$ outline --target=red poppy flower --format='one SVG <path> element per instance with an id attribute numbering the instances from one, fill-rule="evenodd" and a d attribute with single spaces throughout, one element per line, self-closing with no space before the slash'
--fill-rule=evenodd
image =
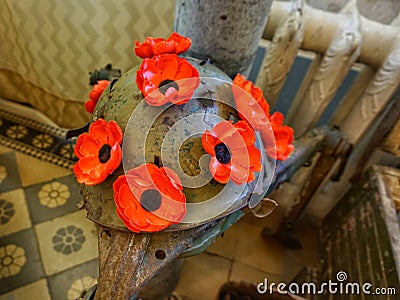
<path id="1" fill-rule="evenodd" d="M 117 208 L 117 213 L 127 228 L 134 232 L 154 232 L 162 230 L 166 228 L 172 224 L 181 222 L 186 213 L 186 197 L 182 190 L 182 186 L 179 178 L 172 170 L 165 167 L 159 168 L 153 164 L 145 164 L 131 170 L 126 174 L 120 176 L 113 184 L 114 194 L 114 198 Z"/>
<path id="2" fill-rule="evenodd" d="M 269 147 L 267 142 L 266 150 L 267 154 L 272 157 L 278 160 L 286 160 L 294 149 L 294 145 L 292 144 L 294 139 L 294 132 L 292 128 L 286 125 L 283 126 L 284 117 L 282 113 L 278 112 L 274 112 L 269 119 L 275 140 L 275 147 Z M 261 130 L 261 135 L 264 141 L 267 141 L 266 133 Z"/>
<path id="3" fill-rule="evenodd" d="M 110 82 L 111 81 L 105 80 L 101 80 L 97 82 L 92 89 L 89 95 L 89 100 L 84 103 L 86 109 L 89 113 L 93 113 L 93 112 L 98 101 L 103 92 Z"/>
<path id="4" fill-rule="evenodd" d="M 246 120 L 253 126 L 255 130 L 261 130 L 267 126 L 268 126 L 269 106 L 266 100 L 263 96 L 263 91 L 259 88 L 254 86 L 252 82 L 248 80 L 242 75 L 238 73 L 234 79 L 232 88 L 235 102 L 237 110 L 241 118 Z"/>
<path id="5" fill-rule="evenodd" d="M 200 82 L 198 71 L 186 59 L 178 57 L 176 54 L 167 54 L 145 59 L 144 59 L 137 73 L 136 78 L 137 85 L 144 96 L 147 103 L 153 106 L 160 106 L 170 102 L 180 105 L 186 103 L 192 98 L 194 91 L 198 86 Z"/>
<path id="6" fill-rule="evenodd" d="M 155 38 L 147 37 L 141 45 L 139 41 L 136 41 L 135 48 L 134 50 L 136 55 L 142 58 L 151 58 L 158 55 L 167 54 L 178 54 L 182 53 L 186 51 L 190 48 L 191 44 L 191 40 L 188 38 L 182 36 L 175 32 L 173 32 L 167 39 L 161 38 Z"/>
<path id="7" fill-rule="evenodd" d="M 209 133 L 208 129 L 202 136 L 202 144 L 206 152 L 213 156 L 210 161 L 209 167 L 214 179 L 221 183 L 227 183 L 229 179 L 239 185 L 246 182 L 250 182 L 255 179 L 254 172 L 259 172 L 261 169 L 261 156 L 260 152 L 254 145 L 256 138 L 253 130 L 246 121 L 239 121 L 234 124 L 227 121 L 222 121 L 215 126 Z"/>
<path id="8" fill-rule="evenodd" d="M 78 138 L 74 150 L 75 155 L 79 158 L 78 162 L 75 164 L 73 169 L 79 183 L 83 183 L 87 185 L 95 185 L 104 181 L 120 164 L 122 157 L 122 151 L 120 146 L 122 141 L 122 131 L 116 122 L 112 121 L 108 122 L 103 119 L 99 119 L 90 125 L 89 133 L 83 133 Z"/>

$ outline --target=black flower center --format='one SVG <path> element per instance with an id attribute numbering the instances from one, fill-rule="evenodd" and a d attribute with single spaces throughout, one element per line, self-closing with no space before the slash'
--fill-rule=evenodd
<path id="1" fill-rule="evenodd" d="M 98 158 L 100 162 L 101 163 L 105 163 L 110 159 L 111 153 L 111 146 L 108 144 L 104 144 L 100 149 L 98 154 Z"/>
<path id="2" fill-rule="evenodd" d="M 179 90 L 179 86 L 178 85 L 175 81 L 168 79 L 161 82 L 160 83 L 158 88 L 159 88 L 160 93 L 162 93 L 164 95 L 170 87 L 172 87 L 176 89 L 177 91 Z"/>
<path id="3" fill-rule="evenodd" d="M 229 150 L 225 144 L 223 143 L 218 143 L 214 148 L 216 155 L 216 159 L 222 164 L 226 164 L 230 162 L 231 158 L 231 154 Z"/>
<path id="4" fill-rule="evenodd" d="M 149 189 L 142 193 L 141 197 L 140 198 L 140 203 L 143 208 L 147 211 L 152 212 L 158 209 L 161 205 L 161 197 L 160 192 L 154 189 Z"/>

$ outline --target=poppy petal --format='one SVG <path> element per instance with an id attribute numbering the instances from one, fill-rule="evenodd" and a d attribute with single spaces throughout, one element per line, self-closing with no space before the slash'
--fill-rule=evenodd
<path id="1" fill-rule="evenodd" d="M 108 137 L 109 133 L 108 128 L 108 122 L 103 119 L 98 119 L 98 120 L 90 125 L 89 130 L 89 134 L 96 140 L 99 145 L 103 145 L 108 143 Z"/>
<path id="2" fill-rule="evenodd" d="M 110 81 L 106 80 L 99 80 L 93 87 L 90 93 L 89 92 L 89 97 L 92 101 L 93 100 L 96 104 L 103 92 L 110 83 Z"/>
<path id="3" fill-rule="evenodd" d="M 202 136 L 202 144 L 207 153 L 212 155 L 209 165 L 210 172 L 215 180 L 221 183 L 227 183 L 231 178 L 234 183 L 239 185 L 246 182 L 249 182 L 255 179 L 253 172 L 257 172 L 261 170 L 261 153 L 254 145 L 256 140 L 254 131 L 246 121 L 241 120 L 234 124 L 228 121 L 223 121 L 215 125 L 210 132 L 207 129 Z M 219 144 L 218 159 L 217 158 L 215 147 Z M 224 155 L 228 149 L 230 155 Z M 226 147 L 220 147 L 220 142 Z"/>
<path id="4" fill-rule="evenodd" d="M 248 168 L 242 166 L 238 164 L 232 164 L 231 169 L 231 177 L 232 181 L 239 185 L 245 182 L 248 182 L 249 171 Z"/>
<path id="5" fill-rule="evenodd" d="M 138 41 L 136 41 L 134 51 L 136 55 L 142 58 L 150 58 L 157 55 L 169 54 L 173 53 L 175 54 L 179 54 L 188 50 L 191 45 L 191 40 L 178 34 L 179 33 L 173 32 L 167 39 L 161 38 L 155 38 L 147 37 L 142 44 Z"/>
<path id="6" fill-rule="evenodd" d="M 273 133 L 275 140 L 275 149 L 269 145 L 266 146 L 267 154 L 276 159 L 281 160 L 286 160 L 294 149 L 292 143 L 294 139 L 294 132 L 292 128 L 286 125 L 283 125 L 284 118 L 283 114 L 279 112 L 276 112 L 271 116 L 270 121 Z"/>
<path id="7" fill-rule="evenodd" d="M 173 54 L 168 54 L 157 57 L 156 58 L 157 67 L 162 77 L 160 80 L 160 82 L 164 80 L 175 80 L 178 70 L 179 63 L 179 59 L 177 55 Z"/>
<path id="8" fill-rule="evenodd" d="M 164 229 L 173 224 L 182 220 L 186 213 L 186 198 L 183 192 L 179 177 L 170 168 L 159 168 L 153 164 L 144 164 L 131 170 L 126 174 L 120 176 L 115 182 L 113 186 L 114 192 L 114 198 L 117 208 L 117 213 L 127 228 L 135 232 L 156 232 Z M 141 196 L 149 189 L 158 191 L 161 196 L 161 205 L 155 211 L 151 212 L 143 208 L 140 203 Z"/>
<path id="9" fill-rule="evenodd" d="M 232 123 L 232 122 L 227 121 L 223 121 L 219 123 L 212 129 L 211 133 L 220 140 L 225 143 L 229 143 L 229 139 L 231 139 L 235 134 L 237 137 L 237 132 L 235 128 Z M 234 144 L 232 143 L 231 147 Z"/>
<path id="10" fill-rule="evenodd" d="M 99 146 L 98 142 L 90 135 L 88 134 L 83 134 L 78 138 L 80 141 L 80 143 L 76 145 L 75 150 L 76 148 L 76 154 L 78 158 L 89 157 L 96 157 L 98 156 Z"/>
<path id="11" fill-rule="evenodd" d="M 256 140 L 254 131 L 250 126 L 248 122 L 244 121 L 238 121 L 235 125 L 235 129 L 238 131 L 242 138 L 246 146 L 249 146 L 254 144 Z"/>
<path id="12" fill-rule="evenodd" d="M 254 146 L 250 146 L 252 147 L 248 147 L 247 150 L 249 155 L 250 161 L 250 170 L 253 171 L 257 172 L 261 171 L 262 166 L 261 163 L 261 154 L 259 150 Z"/>
<path id="13" fill-rule="evenodd" d="M 123 134 L 121 129 L 117 123 L 115 121 L 111 120 L 108 124 L 109 125 L 107 129 L 108 129 L 108 143 L 111 144 L 121 144 L 122 142 Z"/>
<path id="14" fill-rule="evenodd" d="M 119 167 L 122 159 L 122 151 L 120 145 L 122 141 L 122 131 L 117 124 L 113 121 L 108 122 L 103 119 L 98 119 L 90 125 L 89 132 L 80 135 L 75 146 L 74 151 L 79 160 L 75 165 L 73 169 L 79 183 L 83 183 L 87 185 L 94 185 L 103 182 L 107 177 L 110 174 Z M 109 156 L 106 161 L 100 161 L 99 153 L 105 144 L 110 145 Z"/>
<path id="15" fill-rule="evenodd" d="M 206 152 L 213 156 L 215 156 L 215 146 L 219 143 L 217 138 L 212 135 L 207 129 L 204 134 L 202 136 L 202 145 Z"/>
<path id="16" fill-rule="evenodd" d="M 174 32 L 168 37 L 167 41 L 174 41 L 175 47 L 175 53 L 177 54 L 182 53 L 186 51 L 190 48 L 191 44 L 191 42 L 190 38 L 187 38 L 182 36 L 175 32 Z"/>
<path id="17" fill-rule="evenodd" d="M 214 157 L 212 157 L 209 164 L 210 171 L 214 179 L 221 183 L 226 183 L 229 181 L 230 175 L 230 169 L 227 165 L 219 163 L 217 159 Z"/>
<path id="18" fill-rule="evenodd" d="M 85 108 L 87 112 L 92 113 L 94 112 L 95 107 L 97 103 L 97 102 L 94 101 L 90 99 L 91 100 L 86 101 L 84 105 Z"/>
<path id="19" fill-rule="evenodd" d="M 173 52 L 175 48 L 175 44 L 174 42 L 162 41 L 154 44 L 154 54 L 156 55 L 160 55 Z"/>
<path id="20" fill-rule="evenodd" d="M 89 95 L 90 100 L 85 102 L 84 107 L 85 105 L 85 109 L 90 113 L 94 113 L 93 112 L 98 101 L 103 92 L 109 84 L 111 82 L 107 80 L 99 80 L 93 87 Z"/>
<path id="21" fill-rule="evenodd" d="M 274 112 L 271 116 L 270 118 L 270 122 L 272 127 L 278 127 L 282 126 L 284 119 L 284 117 L 282 113 L 278 112 Z"/>
<path id="22" fill-rule="evenodd" d="M 268 118 L 270 115 L 269 110 L 269 106 L 267 102 L 263 96 L 263 91 L 259 88 L 254 86 L 252 82 L 248 80 L 242 75 L 238 73 L 233 81 L 232 89 L 234 97 L 235 104 L 241 118 L 248 121 L 256 130 L 261 130 L 263 127 L 268 126 Z"/>
<path id="23" fill-rule="evenodd" d="M 171 182 L 171 183 L 176 189 L 181 190 L 182 190 L 182 184 L 180 179 L 176 173 L 169 168 L 167 167 L 163 167 L 159 169 L 163 172 L 164 176 L 168 177 Z"/>
<path id="24" fill-rule="evenodd" d="M 136 76 L 136 83 L 145 98 L 145 100 L 149 105 L 158 106 L 164 105 L 165 103 L 170 102 L 177 105 L 181 105 L 187 102 L 192 98 L 194 91 L 198 86 L 200 82 L 198 78 L 198 72 L 185 58 L 181 58 L 174 54 L 165 54 L 145 59 L 140 66 Z M 170 86 L 165 86 L 165 84 L 170 84 Z"/>

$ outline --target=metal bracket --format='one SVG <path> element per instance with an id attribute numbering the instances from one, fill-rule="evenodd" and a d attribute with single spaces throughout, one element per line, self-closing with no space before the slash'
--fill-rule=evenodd
<path id="1" fill-rule="evenodd" d="M 321 154 L 316 161 L 312 176 L 310 176 L 304 185 L 301 191 L 296 198 L 294 202 L 295 204 L 283 221 L 281 226 L 275 235 L 279 238 L 278 239 L 291 248 L 301 248 L 301 245 L 294 236 L 294 226 L 300 217 L 309 202 L 322 185 L 334 166 L 339 162 L 337 170 L 330 179 L 337 181 L 345 168 L 347 161 L 352 149 L 352 145 L 342 135 L 340 131 L 336 130 L 331 130 L 325 137 L 322 143 L 319 151 Z M 265 235 L 269 235 L 268 228 L 262 233 Z"/>

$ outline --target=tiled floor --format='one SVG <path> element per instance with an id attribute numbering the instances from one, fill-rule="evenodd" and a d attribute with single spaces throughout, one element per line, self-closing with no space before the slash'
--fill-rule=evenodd
<path id="1" fill-rule="evenodd" d="M 274 216 L 264 219 L 258 219 L 247 214 L 229 229 L 225 233 L 222 237 L 218 237 L 215 243 L 202 254 L 186 259 L 182 272 L 180 281 L 176 291 L 182 298 L 192 300 L 215 299 L 221 286 L 228 281 L 257 283 L 263 282 L 265 277 L 270 282 L 290 282 L 300 271 L 305 266 L 311 266 L 318 267 L 320 263 L 318 252 L 318 236 L 316 230 L 305 225 L 300 225 L 298 229 L 298 236 L 303 246 L 302 250 L 292 250 L 285 247 L 273 237 L 266 238 L 262 237 L 261 232 L 265 226 L 271 228 L 277 220 Z"/>
<path id="2" fill-rule="evenodd" d="M 85 211 L 78 211 L 77 204 L 80 200 L 79 188 L 71 171 L 56 164 L 44 161 L 42 157 L 34 157 L 0 145 L 0 299 L 75 299 L 95 283 L 98 274 L 96 230 L 94 224 L 85 218 Z M 265 226 L 273 227 L 279 218 L 275 214 L 265 219 L 257 219 L 247 215 L 233 226 L 204 253 L 186 259 L 176 293 L 184 299 L 215 299 L 219 289 L 228 280 L 259 283 L 266 278 L 271 282 L 289 281 L 305 266 L 315 266 L 319 264 L 318 255 L 318 238 L 316 230 L 303 226 L 298 229 L 299 236 L 304 246 L 303 250 L 291 250 L 286 248 L 273 238 L 262 238 L 261 231 Z"/>
<path id="3" fill-rule="evenodd" d="M 85 218 L 85 211 L 78 211 L 77 204 L 80 200 L 79 187 L 71 171 L 5 147 L 0 146 L 0 164 L 2 172 L 0 183 L 0 295 L 0 299 L 24 299 L 28 296 L 33 299 L 73 299 L 86 288 L 91 286 L 98 276 L 97 265 L 97 237 L 95 225 Z"/>

